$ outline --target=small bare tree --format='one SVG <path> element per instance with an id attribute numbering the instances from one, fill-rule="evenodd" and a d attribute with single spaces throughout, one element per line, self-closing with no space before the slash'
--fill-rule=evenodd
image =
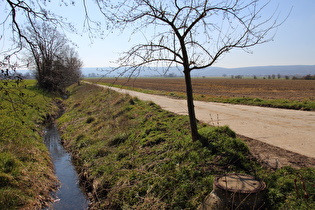
<path id="1" fill-rule="evenodd" d="M 263 10 L 268 9 L 269 3 L 262 0 L 216 0 L 212 1 L 206 0 L 129 0 L 114 1 L 104 0 L 96 0 L 99 8 L 102 13 L 110 23 L 108 27 L 124 31 L 125 28 L 131 27 L 135 30 L 131 33 L 138 33 L 147 34 L 143 40 L 145 42 L 134 46 L 119 59 L 119 64 L 122 70 L 122 74 L 128 73 L 131 75 L 135 75 L 145 67 L 156 65 L 167 67 L 176 66 L 181 66 L 185 77 L 188 110 L 190 119 L 192 139 L 195 141 L 199 138 L 194 108 L 191 78 L 191 71 L 209 67 L 215 63 L 223 54 L 228 52 L 234 48 L 245 49 L 272 40 L 273 36 L 266 37 L 272 30 L 279 26 L 275 13 L 267 17 L 263 17 Z"/>

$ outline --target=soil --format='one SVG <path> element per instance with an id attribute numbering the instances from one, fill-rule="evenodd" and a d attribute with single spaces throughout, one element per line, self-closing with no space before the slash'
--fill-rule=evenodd
<path id="1" fill-rule="evenodd" d="M 239 97 L 244 96 L 268 99 L 273 99 L 302 100 L 314 100 L 315 81 L 303 81 L 281 80 L 255 80 L 209 79 L 195 79 L 194 92 L 206 94 L 210 93 L 215 96 L 234 97 Z M 297 153 L 259 140 L 241 135 L 238 135 L 245 141 L 254 157 L 264 165 L 272 169 L 276 169 L 285 166 L 291 166 L 295 168 L 310 167 L 315 168 L 315 158 L 309 157 L 301 153 Z M 118 80 L 116 83 L 139 88 L 170 91 L 183 91 L 183 82 L 179 79 L 167 79 L 167 83 L 164 79 L 138 79 L 127 82 L 127 80 Z"/>
<path id="2" fill-rule="evenodd" d="M 285 166 L 290 166 L 294 168 L 298 168 L 309 167 L 315 168 L 315 159 L 293 152 L 286 150 L 282 148 L 271 145 L 257 140 L 253 139 L 240 135 L 237 136 L 243 139 L 248 146 L 252 155 L 260 162 L 265 166 L 274 170 Z"/>

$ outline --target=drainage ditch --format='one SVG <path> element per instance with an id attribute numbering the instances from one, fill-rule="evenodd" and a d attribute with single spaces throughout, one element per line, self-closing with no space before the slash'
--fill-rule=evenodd
<path id="1" fill-rule="evenodd" d="M 45 209 L 55 209 L 59 210 L 74 209 L 78 210 L 82 209 L 88 209 L 89 202 L 83 191 L 80 189 L 78 176 L 74 167 L 72 163 L 70 154 L 64 149 L 61 143 L 60 136 L 58 130 L 53 123 L 46 128 L 44 141 L 51 155 L 54 165 L 55 169 L 55 173 L 59 181 L 60 186 L 58 190 L 53 194 L 54 202 L 48 207 Z"/>

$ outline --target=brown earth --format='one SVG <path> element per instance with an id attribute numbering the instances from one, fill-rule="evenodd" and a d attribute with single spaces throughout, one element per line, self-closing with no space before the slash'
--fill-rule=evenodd
<path id="1" fill-rule="evenodd" d="M 276 79 L 272 80 L 262 79 L 223 79 L 201 78 L 194 78 L 192 79 L 194 93 L 218 97 L 248 97 L 266 99 L 278 99 L 297 100 L 301 101 L 306 100 L 315 100 L 315 80 L 292 80 Z M 145 78 L 129 79 L 119 78 L 118 80 L 107 78 L 96 81 L 98 81 L 117 84 L 137 88 L 153 90 L 157 90 L 171 92 L 185 92 L 185 84 L 183 78 Z"/>
<path id="2" fill-rule="evenodd" d="M 315 81 L 297 80 L 255 80 L 243 79 L 239 80 L 235 79 L 193 79 L 194 93 L 224 97 L 244 97 L 242 96 L 269 99 L 305 100 L 315 100 Z M 253 139 L 239 135 L 246 143 L 249 147 L 251 152 L 254 156 L 258 160 L 266 166 L 273 169 L 289 165 L 296 168 L 307 167 L 315 167 L 315 159 L 275 146 Z M 184 92 L 185 88 L 183 79 L 146 79 L 140 78 L 135 80 L 120 79 L 116 80 L 112 79 L 103 79 L 102 82 L 120 84 L 127 86 L 132 86 L 136 88 L 155 90 L 159 90 L 171 92 Z"/>
<path id="3" fill-rule="evenodd" d="M 250 151 L 255 158 L 265 166 L 272 169 L 276 169 L 280 168 L 284 166 L 290 166 L 294 168 L 298 168 L 309 167 L 315 168 L 315 159 L 293 152 L 283 149 L 279 147 L 268 144 L 257 140 L 242 136 L 243 135 L 237 135 L 242 139 L 243 139 L 248 146 L 250 150 Z"/>

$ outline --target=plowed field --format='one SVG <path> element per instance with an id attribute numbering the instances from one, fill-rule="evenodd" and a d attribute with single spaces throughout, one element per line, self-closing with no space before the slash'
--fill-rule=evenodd
<path id="1" fill-rule="evenodd" d="M 262 79 L 223 79 L 201 78 L 193 78 L 192 80 L 194 93 L 199 94 L 216 97 L 246 97 L 266 99 L 279 99 L 296 100 L 300 101 L 307 100 L 315 101 L 315 80 L 290 80 L 276 79 L 272 80 Z M 156 90 L 171 92 L 185 92 L 185 83 L 183 78 L 145 78 L 129 79 L 119 78 L 118 80 L 107 78 L 105 78 L 97 81 L 108 83 L 111 83 L 143 89 Z"/>

